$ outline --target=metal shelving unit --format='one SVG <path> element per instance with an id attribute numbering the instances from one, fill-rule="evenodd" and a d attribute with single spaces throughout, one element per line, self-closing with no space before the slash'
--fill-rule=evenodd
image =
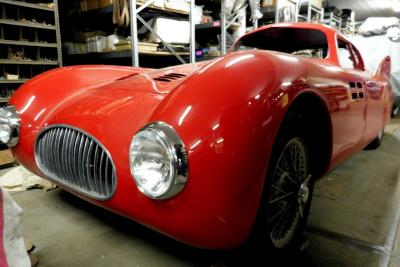
<path id="1" fill-rule="evenodd" d="M 140 13 L 145 9 L 152 6 L 154 0 L 148 0 L 142 3 L 138 6 L 137 0 L 129 0 L 130 8 L 130 14 L 135 14 L 135 19 L 132 19 L 130 24 L 131 40 L 131 57 L 133 66 L 139 66 L 139 60 L 138 37 L 138 32 L 137 21 L 139 21 L 153 34 L 158 38 L 169 51 L 173 55 L 183 64 L 188 63 L 182 58 L 180 54 L 175 51 L 172 46 L 165 42 L 157 33 L 142 17 Z M 193 15 L 194 13 L 195 0 L 191 0 L 190 3 L 189 21 L 190 27 L 190 40 L 189 44 L 190 48 L 189 58 L 189 62 L 195 62 L 195 27 Z"/>
<path id="2" fill-rule="evenodd" d="M 0 102 L 7 102 L 12 93 L 21 85 L 37 74 L 55 67 L 62 66 L 61 47 L 61 43 L 58 14 L 58 4 L 57 0 L 43 0 L 44 3 L 40 3 L 15 0 L 0 0 L 0 9 L 1 13 L 0 20 Z"/>
<path id="3" fill-rule="evenodd" d="M 311 22 L 316 21 L 322 23 L 323 23 L 324 15 L 324 10 L 323 8 L 319 8 L 313 5 L 312 6 L 312 1 L 309 0 L 303 1 L 298 2 L 297 7 L 297 13 L 296 22 L 302 21 L 300 19 L 307 22 Z M 300 14 L 304 5 L 306 8 L 306 14 L 304 15 Z M 317 20 L 313 20 L 313 15 L 316 15 L 318 19 Z"/>
<path id="4" fill-rule="evenodd" d="M 41 10 L 52 11 L 54 11 L 54 8 L 52 8 L 39 4 L 32 3 L 19 1 L 15 0 L 0 0 L 0 3 L 5 4 L 30 8 Z"/>
<path id="5" fill-rule="evenodd" d="M 126 50 L 116 50 L 93 53 L 71 54 L 68 55 L 68 63 L 76 64 L 87 63 L 104 63 L 102 60 L 119 59 L 124 61 L 119 61 L 119 64 L 139 66 L 139 59 L 144 56 L 143 61 L 146 64 L 149 58 L 153 63 L 159 56 L 161 61 L 176 61 L 181 63 L 194 62 L 195 50 L 194 34 L 190 38 L 190 52 L 177 52 L 170 45 L 159 38 L 167 50 L 168 51 L 160 51 L 148 52 L 139 50 L 138 45 L 138 21 L 149 28 L 151 28 L 142 17 L 141 13 L 148 11 L 151 12 L 158 11 L 167 14 L 172 14 L 182 19 L 186 18 L 191 21 L 193 12 L 187 12 L 180 10 L 159 7 L 153 4 L 154 0 L 144 1 L 130 1 L 130 14 L 136 14 L 136 19 L 132 19 L 128 29 L 131 36 L 129 46 Z M 99 8 L 78 13 L 69 17 L 68 21 L 78 28 L 82 25 L 84 25 L 90 29 L 92 26 L 85 25 L 92 21 L 97 21 L 101 18 L 106 17 L 110 20 L 113 10 L 113 5 Z M 194 33 L 194 23 L 192 22 L 190 26 Z M 148 30 L 158 37 L 152 28 Z M 194 0 L 191 6 L 192 11 L 194 8 Z M 171 59 L 176 58 L 177 60 Z"/>
<path id="6" fill-rule="evenodd" d="M 230 38 L 230 42 L 234 42 L 236 40 L 234 40 L 227 34 L 227 30 L 233 26 L 234 25 L 235 25 L 240 28 L 241 24 L 236 20 L 240 17 L 238 16 L 244 15 L 244 18 L 246 18 L 246 10 L 248 6 L 248 4 L 246 4 L 241 7 L 233 14 L 232 14 L 229 19 L 224 12 L 221 12 L 221 55 L 225 55 L 227 51 L 227 38 Z M 226 0 L 221 0 L 221 9 L 222 11 L 224 5 Z"/>
<path id="7" fill-rule="evenodd" d="M 0 24 L 7 25 L 11 25 L 18 26 L 35 28 L 39 29 L 43 29 L 56 30 L 56 27 L 53 25 L 45 25 L 38 23 L 26 22 L 22 22 L 9 19 L 0 19 Z"/>
<path id="8" fill-rule="evenodd" d="M 333 12 L 329 12 L 331 13 L 325 13 L 324 16 L 324 24 L 328 25 L 337 29 L 340 31 L 342 28 L 342 20 L 341 18 L 334 15 Z"/>

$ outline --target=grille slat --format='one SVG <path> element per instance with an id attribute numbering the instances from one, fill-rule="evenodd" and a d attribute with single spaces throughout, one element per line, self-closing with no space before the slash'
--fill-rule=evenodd
<path id="1" fill-rule="evenodd" d="M 93 140 L 90 140 L 90 142 L 88 152 L 86 155 L 86 161 L 85 159 L 86 165 L 85 167 L 86 171 L 86 175 L 88 178 L 89 185 L 92 191 L 93 189 L 97 194 L 98 192 L 92 181 L 92 178 L 90 170 L 91 166 L 90 165 L 90 161 L 93 145 Z"/>
<path id="2" fill-rule="evenodd" d="M 108 199 L 114 194 L 116 187 L 116 175 L 114 166 L 110 155 L 98 141 L 86 133 L 78 129 L 62 125 L 56 125 L 46 129 L 40 133 L 36 141 L 35 154 L 38 165 L 42 172 L 51 179 L 55 180 L 64 185 L 96 199 Z"/>
<path id="3" fill-rule="evenodd" d="M 94 167 L 94 173 L 95 181 L 99 186 L 99 194 L 103 194 L 103 186 L 101 182 L 100 177 L 97 175 L 96 175 L 98 172 L 98 164 L 95 164 Z M 95 159 L 94 162 L 97 163 L 98 163 L 98 159 L 99 151 L 99 147 L 97 146 L 95 151 L 94 158 Z"/>
<path id="4" fill-rule="evenodd" d="M 74 177 L 72 173 L 71 164 L 71 159 L 70 154 L 71 156 L 71 151 L 72 150 L 68 149 L 71 145 L 71 143 L 73 140 L 73 132 L 71 129 L 67 129 L 66 140 L 67 138 L 66 145 L 65 156 L 67 168 L 67 175 L 71 178 L 69 179 L 71 183 L 74 183 Z"/>
<path id="5" fill-rule="evenodd" d="M 99 164 L 100 165 L 99 170 L 99 176 L 100 184 L 105 184 L 105 191 L 108 191 L 108 188 L 107 183 L 105 178 L 104 180 L 103 173 L 103 166 L 104 154 L 104 150 L 101 154 Z"/>
<path id="6" fill-rule="evenodd" d="M 50 168 L 53 170 L 55 170 L 54 163 L 54 156 L 55 158 L 54 154 L 53 141 L 53 137 L 55 133 L 56 132 L 51 132 L 48 138 L 48 145 L 50 150 L 49 153 L 50 154 L 49 159 Z"/>
<path id="7" fill-rule="evenodd" d="M 73 149 L 69 149 L 69 158 L 68 165 L 69 163 L 70 174 L 69 174 L 72 178 L 73 183 L 76 184 L 77 184 L 77 180 L 76 178 L 74 164 L 73 166 L 74 158 Z M 72 148 L 74 147 L 77 134 L 75 131 L 72 131 L 72 134 L 71 134 L 69 147 Z"/>

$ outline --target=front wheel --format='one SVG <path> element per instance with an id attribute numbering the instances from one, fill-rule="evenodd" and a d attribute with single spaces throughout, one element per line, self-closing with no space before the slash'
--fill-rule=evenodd
<path id="1" fill-rule="evenodd" d="M 264 191 L 253 235 L 257 243 L 277 252 L 294 251 L 298 251 L 302 244 L 303 238 L 303 234 L 310 208 L 313 190 L 313 181 L 310 174 L 309 150 L 307 144 L 301 136 L 289 131 L 291 134 L 284 134 L 277 139 L 272 153 L 264 187 Z"/>
<path id="2" fill-rule="evenodd" d="M 291 247 L 297 242 L 303 231 L 309 211 L 310 202 L 312 190 L 312 184 L 311 177 L 309 173 L 308 151 L 306 143 L 299 137 L 294 137 L 287 142 L 281 152 L 276 162 L 275 167 L 270 178 L 270 189 L 267 206 L 267 225 L 269 238 L 273 247 L 283 249 Z"/>

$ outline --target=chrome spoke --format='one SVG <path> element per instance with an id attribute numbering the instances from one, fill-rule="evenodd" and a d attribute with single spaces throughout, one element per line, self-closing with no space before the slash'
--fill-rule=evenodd
<path id="1" fill-rule="evenodd" d="M 294 203 L 290 203 L 287 208 L 286 208 L 284 213 L 281 215 L 279 219 L 275 224 L 272 230 L 271 231 L 272 234 L 277 234 L 275 230 L 277 230 L 277 227 L 282 226 L 284 226 L 284 224 L 281 224 L 282 219 L 283 219 L 291 208 L 293 204 Z M 279 231 L 278 233 L 280 233 Z"/>
<path id="2" fill-rule="evenodd" d="M 284 199 L 289 197 L 289 196 L 293 195 L 293 192 L 290 192 L 273 200 L 268 203 L 271 204 L 276 203 L 276 202 Z"/>
<path id="3" fill-rule="evenodd" d="M 272 185 L 272 188 L 280 192 L 281 193 L 285 194 L 288 193 L 284 191 L 278 187 L 274 185 Z"/>
<path id="4" fill-rule="evenodd" d="M 283 207 L 285 208 L 280 209 L 276 214 L 272 216 L 273 217 L 269 219 L 269 222 L 271 222 L 276 218 L 283 212 L 285 212 L 287 207 Z"/>

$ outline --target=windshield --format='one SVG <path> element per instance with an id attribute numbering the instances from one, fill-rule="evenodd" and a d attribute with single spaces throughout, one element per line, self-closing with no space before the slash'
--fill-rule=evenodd
<path id="1" fill-rule="evenodd" d="M 233 51 L 248 50 L 258 49 L 261 50 L 269 50 L 293 54 L 310 58 L 318 58 L 322 59 L 327 57 L 328 53 L 328 43 L 325 34 L 320 30 L 296 28 L 273 27 L 242 37 L 233 48 Z"/>

